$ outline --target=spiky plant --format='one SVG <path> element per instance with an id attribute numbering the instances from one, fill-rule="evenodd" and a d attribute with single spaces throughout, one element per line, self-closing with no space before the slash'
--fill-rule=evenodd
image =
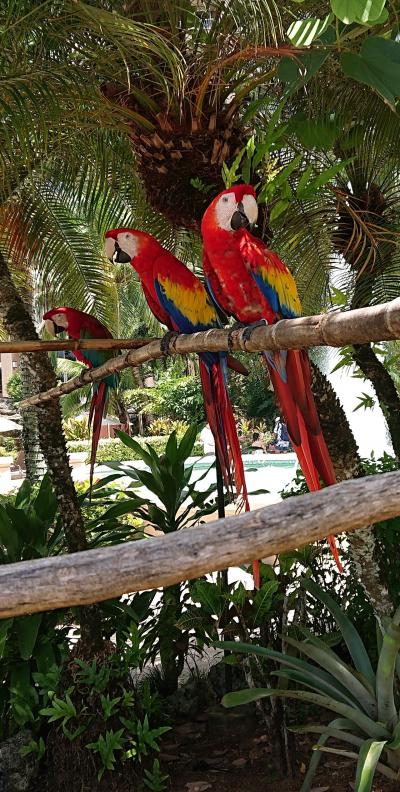
<path id="1" fill-rule="evenodd" d="M 400 648 L 400 609 L 388 623 L 381 639 L 377 667 L 374 669 L 358 632 L 336 602 L 321 588 L 311 581 L 303 581 L 303 587 L 325 605 L 334 617 L 352 661 L 351 665 L 343 661 L 322 638 L 304 630 L 306 638 L 301 642 L 285 635 L 286 644 L 309 659 L 305 660 L 295 654 L 287 654 L 273 651 L 267 648 L 231 642 L 216 644 L 234 651 L 256 654 L 280 665 L 279 670 L 273 673 L 297 686 L 288 689 L 256 688 L 226 694 L 223 699 L 223 705 L 230 707 L 267 697 L 277 696 L 310 703 L 317 707 L 335 712 L 335 718 L 328 724 L 309 723 L 292 730 L 302 733 L 307 732 L 319 735 L 307 774 L 301 788 L 301 792 L 310 792 L 313 778 L 323 752 L 353 759 L 356 763 L 355 792 L 370 792 L 376 771 L 394 781 L 400 778 L 400 722 L 398 712 L 396 669 Z M 339 748 L 326 745 L 333 739 L 345 744 Z"/>

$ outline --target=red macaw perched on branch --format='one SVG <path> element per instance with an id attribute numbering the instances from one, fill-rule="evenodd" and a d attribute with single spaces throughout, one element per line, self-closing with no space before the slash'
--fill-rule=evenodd
<path id="1" fill-rule="evenodd" d="M 106 232 L 106 254 L 110 260 L 122 263 L 130 262 L 139 276 L 148 305 L 158 321 L 174 332 L 192 333 L 220 326 L 217 311 L 201 281 L 179 260 L 160 245 L 156 239 L 149 234 L 129 228 L 119 228 Z M 223 477 L 229 491 L 234 480 L 237 496 L 242 498 L 248 511 L 249 507 L 242 457 L 234 418 L 226 384 L 228 357 L 226 353 L 205 353 L 200 354 L 200 373 L 206 413 L 213 435 Z M 245 371 L 237 362 L 230 358 L 228 363 L 237 370 Z M 259 573 L 257 563 L 254 572 L 255 585 L 259 586 Z"/>
<path id="2" fill-rule="evenodd" d="M 67 332 L 70 339 L 112 338 L 110 331 L 93 316 L 73 308 L 64 306 L 51 309 L 42 316 L 49 334 L 55 336 L 63 332 Z M 93 390 L 88 419 L 89 427 L 93 424 L 90 463 L 90 492 L 92 488 L 94 467 L 103 418 L 106 414 L 110 390 L 118 387 L 118 374 L 112 374 L 104 380 L 94 382 L 92 386 Z M 101 365 L 111 358 L 116 356 L 117 351 L 109 350 L 86 350 L 74 350 L 73 355 L 78 361 L 83 363 L 89 368 L 94 368 Z"/>
<path id="3" fill-rule="evenodd" d="M 289 319 L 301 315 L 301 305 L 294 279 L 285 264 L 257 238 L 247 230 L 257 221 L 258 211 L 254 188 L 250 185 L 238 185 L 224 191 L 215 198 L 205 212 L 201 227 L 204 245 L 203 266 L 205 275 L 212 297 L 225 313 L 234 317 L 240 324 L 248 326 L 248 338 L 254 326 L 261 323 L 271 324 L 283 318 Z M 311 373 L 308 355 L 304 349 L 264 353 L 273 386 L 287 425 L 290 438 L 297 455 L 310 491 L 320 490 L 320 479 L 327 485 L 335 484 L 336 479 L 329 453 L 322 432 L 311 388 Z M 334 536 L 329 536 L 329 543 L 338 568 L 342 571 Z"/>

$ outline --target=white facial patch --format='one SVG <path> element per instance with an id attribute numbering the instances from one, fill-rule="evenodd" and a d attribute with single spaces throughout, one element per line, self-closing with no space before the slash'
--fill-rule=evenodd
<path id="1" fill-rule="evenodd" d="M 50 319 L 46 319 L 44 322 L 45 327 L 50 336 L 54 336 L 55 329 L 53 321 Z"/>
<path id="2" fill-rule="evenodd" d="M 107 237 L 105 240 L 105 253 L 106 257 L 110 260 L 112 260 L 114 255 L 115 249 L 115 240 L 111 237 Z"/>
<path id="3" fill-rule="evenodd" d="M 126 253 L 132 259 L 138 254 L 139 246 L 139 242 L 136 236 L 129 232 L 121 232 L 117 237 L 117 241 L 122 251 Z"/>
<path id="4" fill-rule="evenodd" d="M 52 316 L 52 321 L 56 326 L 61 327 L 65 329 L 68 329 L 68 321 L 67 316 L 63 313 L 57 313 Z"/>
<path id="5" fill-rule="evenodd" d="M 217 223 L 220 228 L 228 231 L 232 231 L 231 223 L 231 219 L 237 207 L 237 202 L 234 193 L 228 193 L 221 196 L 216 205 L 216 217 Z"/>
<path id="6" fill-rule="evenodd" d="M 244 211 L 251 225 L 253 225 L 257 222 L 258 216 L 258 206 L 256 200 L 253 195 L 245 194 L 242 200 Z"/>

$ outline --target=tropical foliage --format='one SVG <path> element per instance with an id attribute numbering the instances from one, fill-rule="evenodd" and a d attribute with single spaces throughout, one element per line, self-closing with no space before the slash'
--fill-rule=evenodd
<path id="1" fill-rule="evenodd" d="M 44 310 L 63 303 L 94 313 L 118 337 L 159 334 L 131 267 L 111 267 L 102 252 L 104 231 L 112 227 L 133 226 L 150 232 L 199 273 L 200 269 L 199 219 L 206 204 L 224 186 L 244 180 L 255 184 L 261 206 L 257 232 L 281 254 L 295 273 L 306 312 L 372 305 L 398 296 L 400 210 L 398 157 L 400 76 L 399 7 L 388 0 L 300 0 L 278 4 L 272 0 L 169 0 L 165 2 L 5 0 L 0 9 L 0 272 L 9 271 L 38 328 Z M 0 625 L 0 707 L 4 737 L 28 726 L 33 736 L 26 750 L 44 761 L 52 788 L 68 789 L 67 765 L 87 768 L 87 788 L 112 789 L 125 774 L 132 784 L 130 764 L 147 788 L 160 792 L 168 781 L 156 757 L 163 734 L 166 698 L 175 691 L 188 655 L 222 636 L 227 669 L 241 673 L 231 650 L 249 652 L 244 667 L 251 691 L 228 693 L 225 703 L 273 698 L 269 672 L 279 673 L 282 696 L 334 711 L 334 721 L 301 727 L 318 735 L 318 744 L 302 787 L 306 791 L 323 752 L 344 753 L 357 762 L 355 786 L 359 792 L 371 789 L 374 771 L 398 779 L 399 725 L 395 669 L 400 645 L 398 615 L 383 625 L 375 648 L 373 610 L 360 585 L 355 563 L 340 580 L 318 545 L 261 564 L 262 584 L 258 593 L 222 574 L 101 604 L 94 610 L 101 646 L 87 658 L 83 641 L 72 648 L 81 614 L 67 610 L 4 620 Z M 155 362 L 142 371 L 125 371 L 117 397 L 108 407 L 125 424 L 134 411 L 137 429 L 157 436 L 100 441 L 98 461 L 109 463 L 111 474 L 94 486 L 90 502 L 84 485 L 79 486 L 77 503 L 85 520 L 85 540 L 91 549 L 186 528 L 216 511 L 215 485 L 203 489 L 187 459 L 199 451 L 195 435 L 204 415 L 194 360 Z M 2 499 L 0 510 L 0 562 L 7 563 L 67 552 L 67 541 L 54 495 L 47 476 L 38 487 L 25 483 L 16 496 Z M 400 446 L 400 412 L 397 344 L 344 349 L 341 361 L 372 381 L 384 409 L 397 458 Z M 247 356 L 249 379 L 230 376 L 231 397 L 243 436 L 271 429 L 275 406 L 261 363 Z M 374 570 L 398 605 L 398 519 L 374 528 Z M 276 763 L 284 753 L 290 767 L 287 711 L 275 701 L 263 710 Z M 68 436 L 83 433 L 73 417 L 85 407 L 85 390 L 63 401 Z M 352 473 L 393 470 L 399 462 L 391 457 L 361 463 L 354 454 Z M 159 656 L 162 670 L 138 690 L 132 685 L 132 668 L 139 674 Z M 79 373 L 79 364 L 58 359 L 59 378 Z M 87 451 L 87 441 L 70 441 L 69 449 Z M 15 315 L 15 301 L 4 304 L 4 315 Z M 145 374 L 152 374 L 155 387 L 143 388 Z M 298 478 L 291 494 L 302 492 L 303 481 Z M 332 416 L 336 434 L 342 414 Z M 372 406 L 362 395 L 359 408 Z M 336 592 L 341 608 L 326 591 Z M 27 393 L 26 370 L 20 384 Z M 13 398 L 21 396 L 14 380 Z"/>
<path id="2" fill-rule="evenodd" d="M 225 706 L 233 706 L 273 696 L 278 696 L 311 703 L 320 708 L 325 708 L 339 715 L 327 725 L 311 723 L 298 728 L 295 732 L 320 734 L 308 772 L 301 788 L 301 792 L 309 792 L 322 752 L 328 752 L 357 760 L 355 790 L 371 790 L 376 771 L 393 780 L 397 780 L 400 763 L 399 738 L 400 725 L 396 699 L 396 664 L 400 649 L 400 615 L 398 610 L 379 638 L 380 648 L 377 666 L 374 670 L 361 639 L 351 622 L 332 598 L 309 580 L 303 584 L 306 590 L 325 604 L 334 617 L 353 663 L 352 668 L 334 653 L 326 642 L 306 631 L 306 639 L 300 642 L 289 636 L 285 638 L 286 644 L 309 659 L 305 661 L 294 654 L 275 652 L 267 648 L 231 643 L 223 646 L 235 651 L 253 653 L 276 661 L 281 666 L 275 674 L 281 679 L 299 685 L 300 689 L 253 689 L 226 694 L 223 700 Z M 331 738 L 352 746 L 355 750 L 332 748 L 326 744 Z"/>

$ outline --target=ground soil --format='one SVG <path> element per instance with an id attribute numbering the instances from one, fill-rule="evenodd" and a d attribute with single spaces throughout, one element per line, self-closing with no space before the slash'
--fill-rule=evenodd
<path id="1" fill-rule="evenodd" d="M 166 734 L 161 744 L 160 761 L 162 771 L 170 776 L 169 792 L 268 792 L 299 792 L 312 752 L 313 738 L 308 736 L 297 736 L 294 754 L 295 777 L 288 778 L 277 771 L 272 758 L 271 746 L 262 726 L 258 725 L 255 715 L 238 720 L 225 718 L 221 708 L 214 707 L 190 720 L 183 720 Z M 69 774 L 67 767 L 62 767 L 62 761 L 59 766 L 59 778 L 49 778 L 44 767 L 41 775 L 30 788 L 30 792 L 56 792 L 61 789 L 70 792 L 136 792 L 147 792 L 147 787 L 143 787 L 127 767 L 123 773 L 107 773 L 99 784 L 94 775 L 91 784 L 81 780 L 87 775 L 88 766 L 82 774 L 76 766 Z M 337 756 L 325 755 L 314 778 L 311 792 L 354 792 L 355 761 Z M 371 792 L 400 792 L 400 782 L 391 782 L 377 775 Z M 85 764 L 91 761 L 84 752 Z"/>
<path id="2" fill-rule="evenodd" d="M 206 712 L 199 720 L 175 727 L 165 738 L 161 755 L 161 760 L 165 770 L 170 773 L 172 792 L 249 792 L 253 790 L 260 792 L 299 792 L 310 758 L 313 741 L 307 737 L 296 737 L 296 778 L 283 778 L 277 772 L 272 761 L 270 745 L 262 728 L 249 729 L 247 734 L 211 734 Z M 312 792 L 350 792 L 354 790 L 355 762 L 336 756 L 326 756 L 321 759 L 320 769 L 313 779 Z M 372 792 L 399 792 L 400 784 L 390 782 L 377 775 Z"/>

